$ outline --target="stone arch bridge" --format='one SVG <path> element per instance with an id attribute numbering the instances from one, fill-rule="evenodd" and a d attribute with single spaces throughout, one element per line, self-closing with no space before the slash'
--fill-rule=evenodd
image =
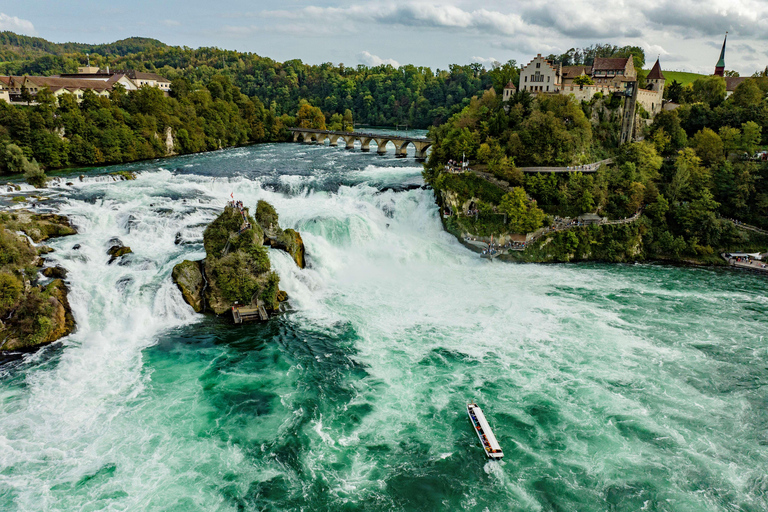
<path id="1" fill-rule="evenodd" d="M 395 153 L 397 157 L 406 157 L 408 144 L 414 145 L 416 159 L 425 160 L 427 149 L 432 146 L 433 141 L 425 138 L 406 137 L 398 135 L 392 135 L 356 132 L 351 132 L 311 129 L 299 128 L 291 128 L 294 142 L 315 143 L 323 144 L 327 138 L 330 146 L 338 146 L 340 138 L 345 144 L 346 149 L 354 149 L 355 141 L 360 140 L 362 152 L 370 152 L 370 144 L 373 140 L 376 144 L 378 154 L 385 154 L 387 150 L 387 143 L 392 142 L 395 147 Z"/>

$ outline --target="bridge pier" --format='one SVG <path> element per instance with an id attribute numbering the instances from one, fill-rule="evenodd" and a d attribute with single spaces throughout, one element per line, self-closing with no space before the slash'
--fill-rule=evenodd
<path id="1" fill-rule="evenodd" d="M 386 146 L 389 141 L 389 139 L 376 139 L 377 147 L 377 154 L 382 155 L 386 154 L 387 150 Z"/>
<path id="2" fill-rule="evenodd" d="M 426 142 L 418 141 L 413 141 L 414 146 L 416 150 L 416 159 L 421 160 L 425 160 L 427 157 L 426 152 L 429 147 L 431 147 L 432 143 L 431 141 L 424 141 Z"/>
<path id="3" fill-rule="evenodd" d="M 370 138 L 364 137 L 360 139 L 361 143 L 361 151 L 365 152 L 369 152 L 370 150 L 370 142 L 374 139 Z"/>
<path id="4" fill-rule="evenodd" d="M 395 146 L 396 150 L 395 156 L 399 158 L 407 157 L 407 147 L 409 143 L 408 141 L 398 140 L 391 140 Z"/>
<path id="5" fill-rule="evenodd" d="M 350 150 L 353 149 L 355 144 L 356 138 L 355 136 L 347 136 L 345 137 L 344 137 L 346 144 L 346 149 Z"/>
<path id="6" fill-rule="evenodd" d="M 338 146 L 338 139 L 342 136 L 338 135 L 332 135 L 328 137 L 329 141 L 329 145 L 330 147 L 334 147 Z"/>

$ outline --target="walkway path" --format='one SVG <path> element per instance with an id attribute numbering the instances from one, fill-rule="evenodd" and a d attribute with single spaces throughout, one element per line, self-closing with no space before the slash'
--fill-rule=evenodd
<path id="1" fill-rule="evenodd" d="M 729 221 L 738 227 L 744 229 L 753 231 L 761 234 L 768 235 L 768 231 L 754 226 L 749 225 L 734 219 L 722 217 L 726 220 Z"/>
<path id="2" fill-rule="evenodd" d="M 566 218 L 561 220 L 551 227 L 541 228 L 535 232 L 532 238 L 523 243 L 519 243 L 493 250 L 491 253 L 485 253 L 481 256 L 493 259 L 503 254 L 514 251 L 524 251 L 530 244 L 547 235 L 558 232 L 594 225 L 616 225 L 632 223 L 638 220 L 642 214 L 643 206 L 632 216 L 627 218 L 615 220 L 602 220 L 596 223 L 586 223 L 582 222 L 577 219 Z M 465 238 L 465 242 L 484 249 L 490 244 L 483 240 L 478 240 L 475 236 L 474 239 Z"/>
<path id="3" fill-rule="evenodd" d="M 747 260 L 740 258 L 729 257 L 723 252 L 720 256 L 729 263 L 728 264 L 734 267 L 746 270 L 768 275 L 768 265 L 764 262 L 756 260 Z"/>
<path id="4" fill-rule="evenodd" d="M 589 164 L 563 167 L 519 167 L 520 170 L 525 173 L 573 173 L 577 172 L 586 173 L 593 173 L 597 171 L 602 164 L 610 165 L 613 161 L 612 157 L 600 161 Z"/>

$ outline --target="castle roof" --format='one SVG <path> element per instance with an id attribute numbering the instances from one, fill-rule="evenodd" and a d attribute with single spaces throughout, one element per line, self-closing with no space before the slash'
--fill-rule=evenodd
<path id="1" fill-rule="evenodd" d="M 516 88 L 512 81 L 510 80 L 504 88 L 505 89 L 511 89 L 516 90 Z"/>
<path id="2" fill-rule="evenodd" d="M 625 58 L 607 58 L 595 57 L 593 65 L 593 70 L 621 70 L 625 69 L 628 60 L 633 58 L 630 56 Z"/>
<path id="3" fill-rule="evenodd" d="M 572 66 L 563 66 L 562 70 L 562 74 L 563 78 L 569 79 L 574 78 L 583 74 L 588 76 L 592 75 L 592 71 L 591 67 L 582 65 L 574 65 Z"/>
<path id="4" fill-rule="evenodd" d="M 649 73 L 646 78 L 656 80 L 663 80 L 665 79 L 661 69 L 659 60 L 658 58 L 653 67 Z"/>

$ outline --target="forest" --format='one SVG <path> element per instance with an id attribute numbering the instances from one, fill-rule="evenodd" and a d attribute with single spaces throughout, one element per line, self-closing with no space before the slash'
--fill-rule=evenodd
<path id="1" fill-rule="evenodd" d="M 612 219 L 625 219 L 642 210 L 639 223 L 601 230 L 583 230 L 557 235 L 550 250 L 563 260 L 583 255 L 616 261 L 656 258 L 709 260 L 728 247 L 749 247 L 753 239 L 726 219 L 731 218 L 766 229 L 768 225 L 768 162 L 754 158 L 755 153 L 768 144 L 768 84 L 758 78 L 748 79 L 727 99 L 723 78 L 708 77 L 693 86 L 698 100 L 658 114 L 650 125 L 641 124 L 639 141 L 617 146 L 619 104 L 615 98 L 594 97 L 592 101 L 580 103 L 568 96 L 532 96 L 520 92 L 505 103 L 491 91 L 470 101 L 470 105 L 443 125 L 430 130 L 430 135 L 436 142 L 424 171 L 426 181 L 436 189 L 438 201 L 448 193 L 459 203 L 470 201 L 479 212 L 474 218 L 457 215 L 450 220 L 458 231 L 471 231 L 481 236 L 499 232 L 499 214 L 504 213 L 509 225 L 500 228 L 530 232 L 551 222 L 556 215 L 574 217 L 591 211 Z M 524 174 L 517 167 L 549 165 L 565 166 L 597 161 L 610 154 L 615 164 L 601 167 L 596 173 L 544 174 Z M 474 170 L 486 173 L 508 185 L 507 191 L 478 178 L 478 173 L 446 173 L 445 161 L 469 158 Z M 633 236 L 642 241 L 642 252 L 638 252 L 627 242 Z"/>
<path id="2" fill-rule="evenodd" d="M 34 106 L 18 106 L 0 102 L 0 174 L 24 173 L 30 183 L 38 185 L 44 182 L 43 170 L 119 163 L 178 154 L 199 152 L 248 143 L 281 140 L 285 138 L 284 123 L 293 124 L 294 118 L 287 116 L 280 118 L 255 98 L 246 97 L 226 76 L 214 76 L 205 87 L 193 88 L 183 79 L 175 80 L 172 95 L 168 98 L 157 88 L 145 87 L 128 94 L 120 86 L 112 90 L 109 97 L 100 97 L 87 90 L 79 104 L 73 95 L 64 94 L 57 100 L 47 89 L 39 92 Z M 172 135 L 170 146 L 166 133 L 169 128 Z"/>
<path id="3" fill-rule="evenodd" d="M 296 59 L 282 63 L 254 54 L 210 48 L 170 47 L 154 39 L 131 38 L 104 45 L 58 44 L 41 39 L 0 31 L 0 75 L 50 75 L 75 72 L 86 63 L 114 70 L 129 69 L 159 73 L 172 81 L 170 98 L 151 88 L 128 94 L 118 87 L 106 98 L 86 93 L 81 103 L 66 97 L 59 101 L 43 90 L 32 105 L 10 105 L 0 101 L 0 174 L 24 173 L 33 183 L 44 183 L 44 170 L 119 163 L 178 154 L 191 153 L 250 143 L 287 140 L 286 127 L 295 126 L 351 130 L 356 125 L 405 125 L 422 128 L 441 124 L 468 105 L 471 97 L 491 88 L 500 92 L 506 83 L 518 80 L 515 61 L 487 69 L 479 64 L 452 66 L 447 71 L 411 66 L 346 67 L 342 64 L 307 65 Z M 169 147 L 166 132 L 170 132 L 173 140 Z"/>
<path id="4" fill-rule="evenodd" d="M 449 117 L 468 105 L 470 98 L 493 86 L 499 93 L 506 83 L 517 79 L 517 64 L 513 61 L 486 69 L 482 64 L 452 65 L 446 70 L 404 65 L 397 69 L 388 65 L 372 67 L 361 65 L 352 67 L 329 63 L 310 65 L 297 60 L 290 60 L 283 63 L 252 53 L 210 48 L 171 47 L 153 39 L 132 38 L 105 45 L 59 44 L 6 32 L 0 32 L 0 75 L 50 75 L 75 72 L 89 60 L 92 65 L 115 70 L 130 69 L 157 73 L 172 80 L 183 77 L 194 88 L 204 87 L 215 76 L 225 76 L 248 97 L 256 97 L 277 116 L 285 114 L 294 115 L 304 100 L 319 108 L 329 117 L 335 113 L 343 115 L 346 110 L 354 111 L 356 122 L 368 125 L 407 125 L 417 128 L 425 128 L 445 122 Z"/>

